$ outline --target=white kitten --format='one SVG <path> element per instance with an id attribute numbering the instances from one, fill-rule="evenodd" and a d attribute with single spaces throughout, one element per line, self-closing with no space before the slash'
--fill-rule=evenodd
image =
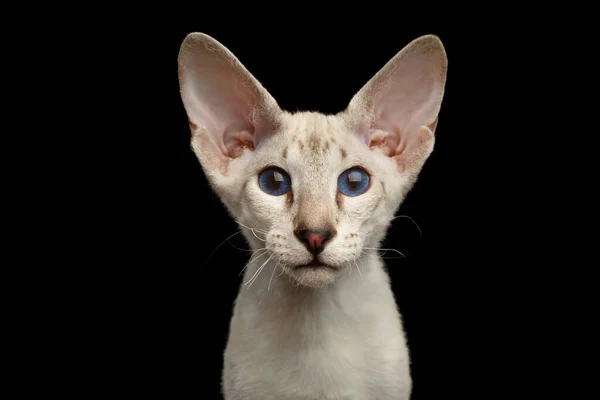
<path id="1" fill-rule="evenodd" d="M 347 399 L 360 400 L 409 399 L 411 391 L 409 357 L 400 317 L 382 261 L 376 251 L 392 219 L 433 148 L 435 129 L 446 82 L 447 58 L 441 41 L 431 34 L 414 40 L 395 56 L 354 96 L 346 110 L 334 116 L 305 112 L 286 113 L 229 50 L 206 34 L 192 33 L 185 38 L 178 57 L 181 94 L 192 131 L 192 145 L 211 184 L 240 226 L 255 252 L 246 269 L 244 281 L 236 301 L 224 358 L 223 391 L 226 400 L 304 400 Z"/>

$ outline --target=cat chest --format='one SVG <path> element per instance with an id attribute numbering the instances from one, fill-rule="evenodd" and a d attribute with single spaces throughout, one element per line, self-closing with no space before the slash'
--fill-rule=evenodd
<path id="1" fill-rule="evenodd" d="M 357 344 L 323 343 L 319 344 L 306 344 L 284 350 L 264 348 L 261 354 L 256 353 L 252 358 L 257 361 L 251 366 L 246 365 L 245 371 L 237 377 L 242 381 L 246 381 L 247 387 L 259 387 L 267 389 L 269 393 L 273 393 L 279 388 L 288 396 L 329 399 L 361 398 L 365 391 L 364 381 L 366 369 L 365 361 Z"/>
<path id="2" fill-rule="evenodd" d="M 368 347 L 359 335 L 350 333 L 339 333 L 333 337 L 333 332 L 321 333 L 321 335 L 294 335 L 286 329 L 280 329 L 279 334 L 268 337 L 263 335 L 244 342 L 252 346 L 244 345 L 236 349 L 230 348 L 226 357 L 237 367 L 238 374 L 236 380 L 246 382 L 248 387 L 263 386 L 270 388 L 284 387 L 287 394 L 295 393 L 299 396 L 314 396 L 333 399 L 358 398 L 365 392 L 365 379 L 368 374 Z M 252 363 L 243 362 L 252 359 Z"/>

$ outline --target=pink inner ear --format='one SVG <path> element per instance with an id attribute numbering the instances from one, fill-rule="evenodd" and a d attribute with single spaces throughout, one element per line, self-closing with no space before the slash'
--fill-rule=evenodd
<path id="1" fill-rule="evenodd" d="M 400 140 L 401 136 L 392 134 L 386 131 L 378 129 L 372 129 L 369 136 L 370 140 L 369 146 L 371 150 L 378 151 L 385 155 L 390 157 L 396 154 L 397 150 L 404 147 L 402 142 Z"/>
<path id="2" fill-rule="evenodd" d="M 246 150 L 254 151 L 255 147 L 255 139 L 254 135 L 247 130 L 243 130 L 229 135 L 226 134 L 224 137 L 224 144 L 227 150 L 227 156 L 231 158 L 237 158 L 242 156 Z"/>
<path id="3" fill-rule="evenodd" d="M 348 110 L 353 127 L 362 141 L 371 149 L 390 157 L 397 157 L 401 162 L 403 169 L 408 168 L 410 163 L 418 164 L 414 154 L 426 157 L 423 149 L 430 150 L 429 143 L 433 136 L 445 86 L 447 60 L 442 44 L 436 36 L 426 35 L 410 43 L 385 65 L 354 97 L 350 103 Z"/>
<path id="4" fill-rule="evenodd" d="M 416 166 L 423 161 L 430 151 L 434 137 L 433 132 L 427 127 L 423 126 L 410 142 L 401 143 L 395 150 L 392 156 L 396 160 L 399 172 L 403 172 Z"/>
<path id="5" fill-rule="evenodd" d="M 275 101 L 260 84 L 243 66 L 232 53 L 215 40 L 203 34 L 190 34 L 185 40 L 180 51 L 179 62 L 181 93 L 188 116 L 199 148 L 205 159 L 210 159 L 210 167 L 226 168 L 229 161 L 240 157 L 248 150 L 253 151 L 268 134 L 274 131 L 280 110 Z"/>
<path id="6" fill-rule="evenodd" d="M 263 141 L 268 137 L 276 132 L 279 127 L 279 121 L 277 116 L 269 113 L 261 114 L 253 112 L 253 118 L 245 119 L 245 123 L 238 128 L 225 133 L 223 136 L 223 141 L 229 157 L 234 158 L 241 157 L 245 151 L 253 151 L 259 148 Z"/>

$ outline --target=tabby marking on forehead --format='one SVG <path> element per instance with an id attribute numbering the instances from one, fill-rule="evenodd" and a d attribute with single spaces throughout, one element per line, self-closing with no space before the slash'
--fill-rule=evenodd
<path id="1" fill-rule="evenodd" d="M 317 133 L 312 133 L 309 137 L 308 141 L 308 145 L 310 149 L 313 153 L 318 153 L 321 147 L 321 139 Z"/>

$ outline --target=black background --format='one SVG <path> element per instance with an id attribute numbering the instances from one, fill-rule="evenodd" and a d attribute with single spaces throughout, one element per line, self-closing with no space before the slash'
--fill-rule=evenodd
<path id="1" fill-rule="evenodd" d="M 384 245 L 405 252 L 408 258 L 387 260 L 395 294 L 403 316 L 412 359 L 413 399 L 458 398 L 495 398 L 512 374 L 503 369 L 511 326 L 503 323 L 505 310 L 514 302 L 505 290 L 515 279 L 502 271 L 501 258 L 507 253 L 505 236 L 517 237 L 505 192 L 497 190 L 504 175 L 511 173 L 506 161 L 517 156 L 506 151 L 504 133 L 500 126 L 507 109 L 494 109 L 505 80 L 493 79 L 506 61 L 497 55 L 504 44 L 496 44 L 490 52 L 490 38 L 471 26 L 406 20 L 373 26 L 342 23 L 334 28 L 316 21 L 276 29 L 252 24 L 208 23 L 206 18 L 189 18 L 168 23 L 154 20 L 140 33 L 129 36 L 121 42 L 122 59 L 106 47 L 104 57 L 113 57 L 108 65 L 124 81 L 113 94 L 125 116 L 117 129 L 107 130 L 119 156 L 123 156 L 109 195 L 105 193 L 105 208 L 98 214 L 110 228 L 96 253 L 101 263 L 92 269 L 92 281 L 104 285 L 85 315 L 91 316 L 92 352 L 83 357 L 102 366 L 99 381 L 94 377 L 97 390 L 111 392 L 121 384 L 130 395 L 155 395 L 161 398 L 219 398 L 222 360 L 233 302 L 241 281 L 238 275 L 248 257 L 243 240 L 238 236 L 216 249 L 237 227 L 209 186 L 191 149 L 188 122 L 179 94 L 176 63 L 180 44 L 187 33 L 198 31 L 209 34 L 229 48 L 287 111 L 306 110 L 333 113 L 343 110 L 353 96 L 390 58 L 417 36 L 430 33 L 440 36 L 449 59 L 446 90 L 436 132 L 436 147 L 397 215 L 409 215 L 419 226 L 422 236 L 407 217 L 395 220 Z M 133 150 L 120 145 L 132 140 Z M 102 165 L 111 168 L 110 158 Z"/>
<path id="2" fill-rule="evenodd" d="M 420 237 L 409 219 L 396 219 L 384 245 L 404 251 L 409 258 L 387 260 L 408 336 L 414 381 L 413 399 L 459 399 L 580 398 L 589 374 L 590 349 L 578 324 L 595 319 L 585 308 L 597 291 L 597 279 L 587 277 L 586 271 L 593 271 L 594 257 L 593 210 L 586 209 L 596 182 L 593 85 L 597 64 L 591 11 L 573 2 L 529 7 L 507 3 L 460 4 L 357 2 L 327 8 L 325 3 L 251 3 L 215 2 L 142 4 L 25 5 L 23 10 L 7 7 L 3 54 L 5 92 L 4 169 L 3 316 L 5 382 L 24 395 L 33 392 L 75 399 L 103 398 L 219 399 L 219 383 L 229 320 L 246 254 L 227 243 L 208 256 L 237 227 L 209 187 L 190 148 L 190 134 L 178 87 L 176 57 L 186 33 L 206 32 L 231 49 L 286 110 L 342 111 L 355 92 L 409 41 L 423 34 L 436 33 L 446 46 L 449 62 L 448 79 L 436 134 L 436 146 L 417 183 L 397 214 L 412 216 L 424 234 Z M 246 245 L 237 237 L 232 244 L 241 248 Z"/>

